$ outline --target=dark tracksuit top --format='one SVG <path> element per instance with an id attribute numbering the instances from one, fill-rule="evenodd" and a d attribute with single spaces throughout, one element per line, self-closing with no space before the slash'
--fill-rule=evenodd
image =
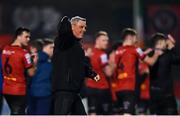
<path id="1" fill-rule="evenodd" d="M 81 45 L 79 41 L 73 34 L 70 21 L 69 21 L 68 17 L 64 17 L 61 21 L 58 26 L 58 35 L 55 40 L 55 45 L 54 54 L 52 60 L 53 64 L 52 81 L 52 88 L 53 92 L 60 91 L 66 91 L 79 93 L 82 85 L 84 81 L 85 77 L 90 77 L 92 78 L 97 75 L 96 74 L 95 72 L 90 69 L 92 69 L 90 65 L 85 58 L 84 50 L 83 50 Z"/>
<path id="2" fill-rule="evenodd" d="M 174 50 L 168 50 L 164 51 L 164 54 L 159 57 L 157 61 L 150 69 L 150 80 L 151 78 L 150 82 L 151 88 L 152 93 L 153 91 L 157 91 L 162 95 L 166 95 L 171 94 L 169 95 L 173 94 L 174 90 L 173 92 L 173 79 L 171 75 L 171 68 L 172 64 L 180 64 L 180 58 L 176 56 L 175 55 L 173 51 Z"/>

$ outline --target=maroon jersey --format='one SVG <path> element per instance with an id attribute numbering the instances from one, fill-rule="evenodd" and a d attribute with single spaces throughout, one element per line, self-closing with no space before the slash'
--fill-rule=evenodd
<path id="1" fill-rule="evenodd" d="M 136 70 L 139 57 L 140 58 L 144 58 L 144 55 L 141 49 L 139 48 L 137 48 L 133 46 L 123 46 L 117 49 L 119 50 L 116 51 L 116 55 L 115 57 L 117 66 L 116 73 L 116 78 L 118 79 L 117 83 L 118 87 L 116 89 L 118 90 L 116 91 L 133 90 L 133 91 L 135 90 L 136 76 Z"/>
<path id="2" fill-rule="evenodd" d="M 32 66 L 31 57 L 29 53 L 25 50 L 22 48 L 18 46 L 7 46 L 3 49 L 2 54 L 2 64 L 4 80 L 3 85 L 3 92 L 4 94 L 17 95 L 25 95 L 26 93 L 26 86 L 25 73 L 24 75 L 25 71 L 26 68 L 30 68 Z"/>
<path id="3" fill-rule="evenodd" d="M 87 86 L 93 88 L 101 89 L 105 89 L 109 88 L 109 85 L 105 75 L 103 71 L 104 67 L 106 66 L 108 62 L 107 55 L 104 51 L 96 48 L 94 48 L 92 52 L 93 52 L 91 57 L 90 58 L 91 63 L 93 68 L 98 75 L 99 73 L 100 78 L 101 79 L 97 82 L 91 79 L 88 79 L 87 82 Z"/>
<path id="4" fill-rule="evenodd" d="M 150 99 L 150 75 L 147 75 L 146 79 L 144 81 L 140 86 L 140 92 L 141 90 L 140 94 L 141 92 L 140 97 L 142 99 Z M 140 62 L 139 65 L 139 71 L 141 76 L 142 74 L 144 71 L 144 70 L 148 70 L 149 68 L 147 64 L 143 62 Z"/>

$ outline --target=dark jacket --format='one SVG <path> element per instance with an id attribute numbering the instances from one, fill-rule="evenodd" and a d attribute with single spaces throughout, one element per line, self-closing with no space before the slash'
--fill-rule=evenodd
<path id="1" fill-rule="evenodd" d="M 46 96 L 50 96 L 52 94 L 51 83 L 51 78 L 52 68 L 52 64 L 50 60 L 48 55 L 47 54 L 43 52 L 39 52 L 38 54 L 38 58 L 37 69 L 36 73 L 32 78 L 30 88 L 30 95 L 33 96 L 39 97 Z"/>
<path id="2" fill-rule="evenodd" d="M 171 75 L 172 69 L 171 69 L 173 64 L 180 64 L 180 59 L 175 53 L 173 50 L 168 50 L 164 51 L 164 54 L 163 54 L 159 57 L 157 61 L 151 68 L 150 72 L 151 86 L 151 91 L 153 92 L 157 91 L 157 92 L 162 94 L 164 95 L 165 93 L 165 95 L 169 94 L 173 94 L 174 90 L 173 89 L 173 79 Z"/>
<path id="3" fill-rule="evenodd" d="M 67 91 L 79 93 L 85 77 L 93 77 L 97 74 L 92 71 L 90 65 L 89 67 L 89 63 L 86 62 L 85 57 L 84 51 L 79 41 L 73 34 L 70 21 L 69 21 L 68 17 L 63 17 L 58 26 L 58 35 L 55 40 L 55 46 L 53 58 L 53 67 L 52 80 L 52 84 L 53 92 L 60 91 Z"/>

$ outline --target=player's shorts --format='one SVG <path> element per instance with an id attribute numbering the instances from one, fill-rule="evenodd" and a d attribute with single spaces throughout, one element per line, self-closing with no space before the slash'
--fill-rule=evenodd
<path id="1" fill-rule="evenodd" d="M 149 100 L 147 99 L 142 99 L 138 100 L 138 104 L 137 102 L 138 108 L 138 114 L 147 114 L 147 112 L 149 108 Z"/>
<path id="2" fill-rule="evenodd" d="M 118 100 L 119 106 L 120 104 L 120 109 L 122 109 L 122 114 L 127 113 L 131 114 L 135 114 L 135 107 L 136 101 L 135 92 L 133 91 L 121 91 L 116 93 Z"/>
<path id="3" fill-rule="evenodd" d="M 111 94 L 109 90 L 110 89 L 105 89 L 103 90 L 91 88 L 87 88 L 88 105 L 88 111 L 89 115 L 91 113 L 96 113 L 98 115 L 106 115 L 111 113 Z"/>
<path id="4" fill-rule="evenodd" d="M 119 101 L 114 101 L 112 104 L 112 114 L 114 115 L 118 115 L 122 113 L 122 107 L 120 107 L 120 106 L 118 102 Z"/>

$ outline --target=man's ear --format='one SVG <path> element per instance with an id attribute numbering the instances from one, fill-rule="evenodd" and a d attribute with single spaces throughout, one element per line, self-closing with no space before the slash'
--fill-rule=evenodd
<path id="1" fill-rule="evenodd" d="M 18 40 L 21 38 L 19 34 L 17 37 L 17 41 Z"/>
<path id="2" fill-rule="evenodd" d="M 71 26 L 72 30 L 74 30 L 74 25 L 72 23 Z"/>

